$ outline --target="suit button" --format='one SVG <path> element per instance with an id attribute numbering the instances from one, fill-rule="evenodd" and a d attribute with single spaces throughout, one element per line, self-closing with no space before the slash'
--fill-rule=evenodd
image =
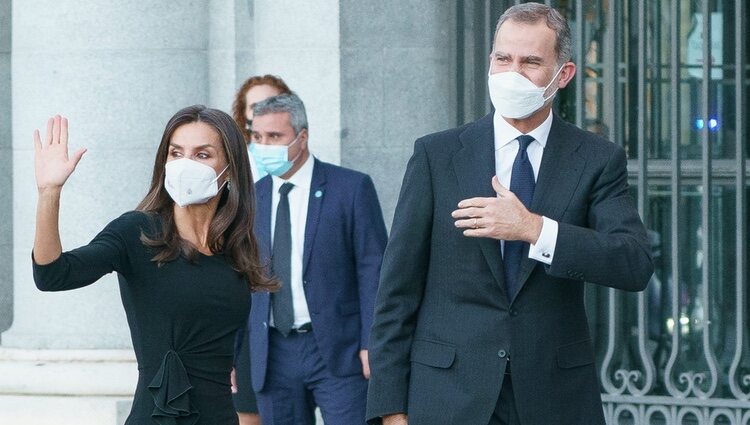
<path id="1" fill-rule="evenodd" d="M 503 358 L 505 358 L 507 354 L 505 350 L 501 349 L 500 349 L 497 354 L 498 354 L 498 357 Z"/>
<path id="2" fill-rule="evenodd" d="M 514 317 L 518 315 L 518 311 L 514 309 L 511 309 L 510 311 L 510 315 Z"/>
<path id="3" fill-rule="evenodd" d="M 263 327 L 265 328 L 269 327 L 268 326 L 267 322 L 263 322 Z"/>

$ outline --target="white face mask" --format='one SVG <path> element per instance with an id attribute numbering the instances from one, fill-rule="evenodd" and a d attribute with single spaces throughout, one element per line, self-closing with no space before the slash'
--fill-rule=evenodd
<path id="1" fill-rule="evenodd" d="M 218 177 L 227 170 L 228 166 L 217 175 L 213 167 L 186 158 L 182 158 L 165 163 L 165 188 L 173 200 L 181 207 L 196 204 L 203 204 L 218 194 L 220 188 L 217 184 Z"/>
<path id="2" fill-rule="evenodd" d="M 549 84 L 543 88 L 539 87 L 522 75 L 513 71 L 500 72 L 488 75 L 488 84 L 489 92 L 492 104 L 501 116 L 512 119 L 522 119 L 529 116 L 541 108 L 550 99 L 556 94 L 558 88 L 549 96 L 545 98 L 544 94 L 549 87 L 555 80 L 562 69 L 562 65 L 555 74 Z"/>

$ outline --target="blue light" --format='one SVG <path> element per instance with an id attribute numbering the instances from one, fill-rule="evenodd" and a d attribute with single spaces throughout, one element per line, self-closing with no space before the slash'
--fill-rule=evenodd
<path id="1" fill-rule="evenodd" d="M 718 131 L 720 124 L 717 118 L 710 118 L 707 123 L 702 118 L 697 118 L 694 122 L 694 127 L 698 130 L 702 130 L 708 126 L 708 130 L 713 131 Z"/>

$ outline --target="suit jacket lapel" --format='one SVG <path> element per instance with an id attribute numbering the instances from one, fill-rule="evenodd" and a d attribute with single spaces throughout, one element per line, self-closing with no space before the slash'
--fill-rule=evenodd
<path id="1" fill-rule="evenodd" d="M 271 239 L 272 184 L 272 178 L 268 176 L 256 182 L 256 208 L 257 212 L 254 226 L 259 247 L 260 259 L 261 263 L 265 268 L 268 273 L 272 273 L 271 266 L 271 254 L 272 250 Z M 257 309 L 262 307 L 266 310 L 262 315 L 265 321 L 268 319 L 268 313 L 270 302 L 270 297 L 255 296 L 254 300 L 258 305 Z"/>
<path id="2" fill-rule="evenodd" d="M 325 198 L 325 191 L 326 179 L 325 170 L 321 162 L 313 158 L 314 164 L 309 196 L 305 233 L 303 259 L 303 267 L 302 271 L 304 277 L 310 258 L 314 240 L 320 216 L 321 207 Z"/>
<path id="3" fill-rule="evenodd" d="M 261 249 L 262 261 L 270 260 L 270 255 L 272 251 L 271 236 L 272 186 L 272 181 L 271 177 L 266 177 L 256 183 L 257 211 L 255 227 L 257 239 Z"/>
<path id="4" fill-rule="evenodd" d="M 491 180 L 495 173 L 494 137 L 493 114 L 488 114 L 465 130 L 458 136 L 463 146 L 454 156 L 453 161 L 454 170 L 462 193 L 462 199 L 477 197 L 495 197 L 496 193 L 492 187 Z M 498 241 L 486 238 L 479 238 L 478 242 L 495 279 L 504 292 L 505 288 L 502 269 L 502 258 Z"/>
<path id="5" fill-rule="evenodd" d="M 578 151 L 580 141 L 574 138 L 567 128 L 568 124 L 555 115 L 552 124 L 540 166 L 532 204 L 531 211 L 554 220 L 559 220 L 565 211 L 580 180 L 581 174 L 585 166 L 585 158 Z M 528 258 L 528 248 L 524 253 L 519 275 L 519 292 L 538 262 Z"/>

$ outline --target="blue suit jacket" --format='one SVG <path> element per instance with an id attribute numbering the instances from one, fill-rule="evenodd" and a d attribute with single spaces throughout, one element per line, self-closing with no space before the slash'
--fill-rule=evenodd
<path id="1" fill-rule="evenodd" d="M 367 349 L 381 264 L 387 236 L 381 210 L 372 180 L 365 174 L 312 159 L 314 163 L 305 231 L 302 276 L 315 339 L 325 364 L 335 376 L 344 376 L 362 373 L 358 352 Z M 252 381 L 255 391 L 262 391 L 265 382 L 268 347 L 270 294 L 265 291 L 253 294 L 249 325 Z M 258 241 L 262 263 L 270 265 L 271 243 L 272 178 L 267 176 L 256 183 L 257 208 L 254 229 Z"/>

